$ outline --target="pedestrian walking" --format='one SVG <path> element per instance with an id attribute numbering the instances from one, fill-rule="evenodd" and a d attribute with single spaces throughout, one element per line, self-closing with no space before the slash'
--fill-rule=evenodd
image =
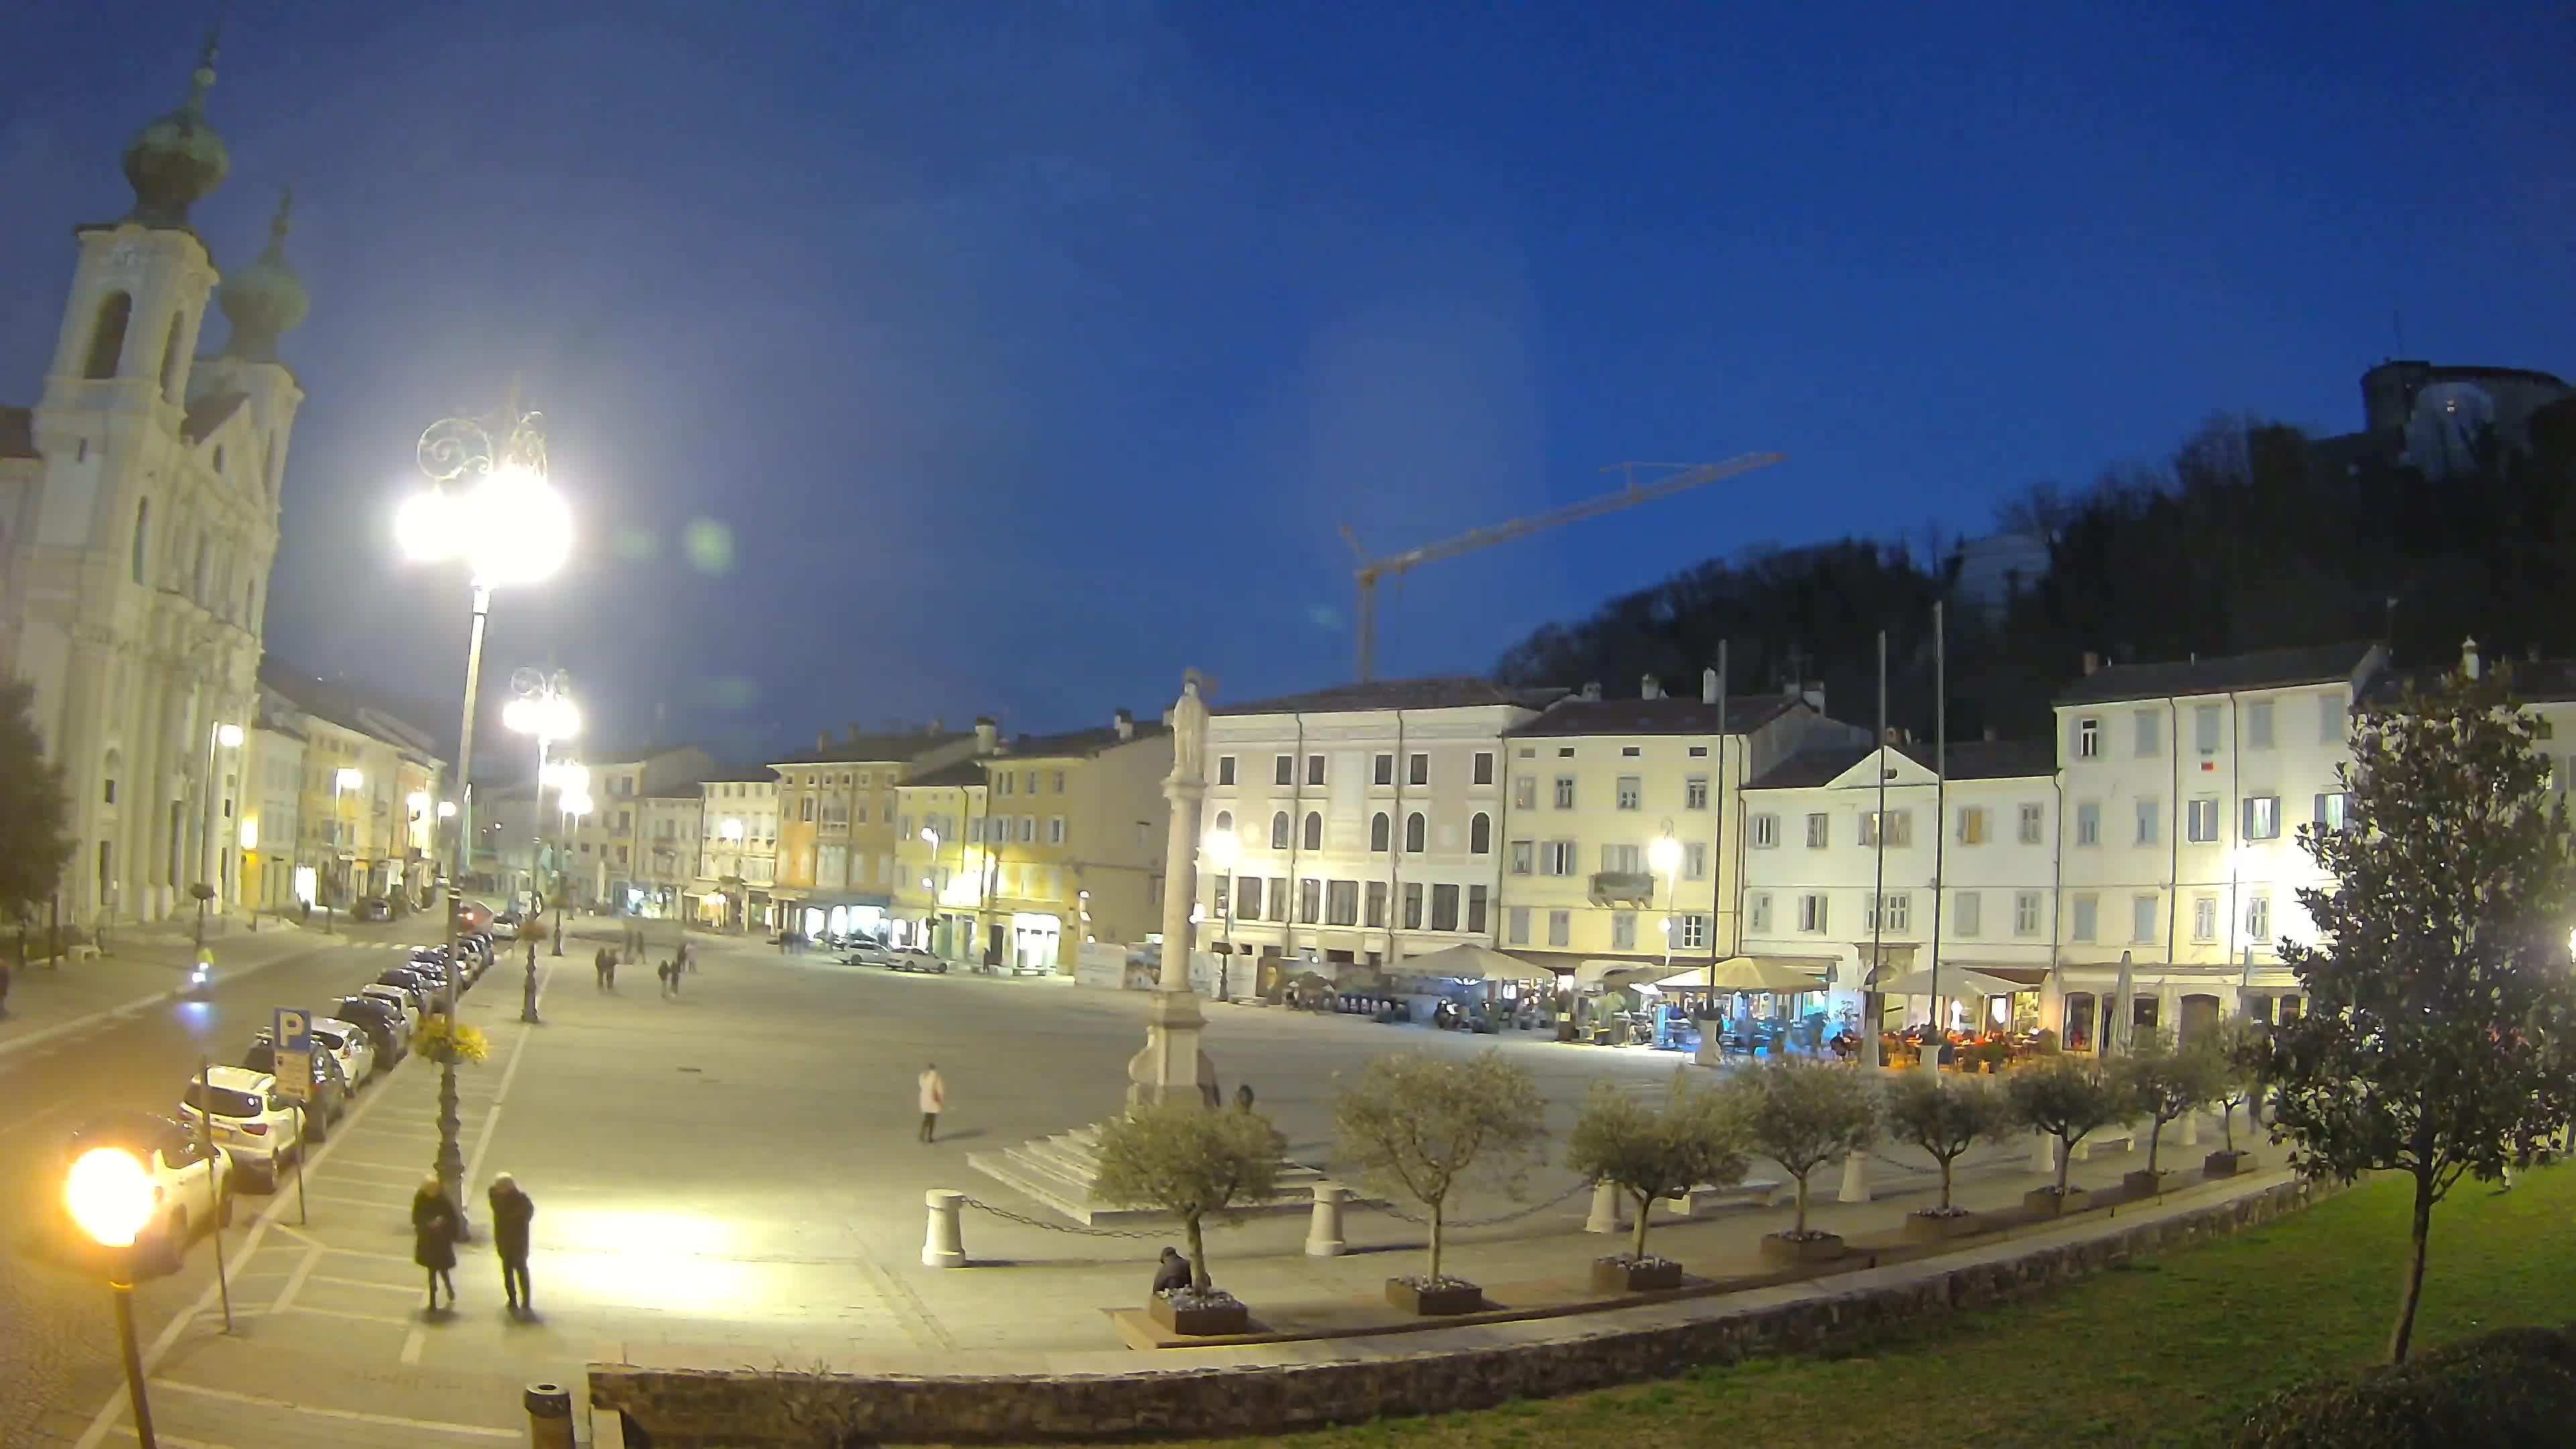
<path id="1" fill-rule="evenodd" d="M 684 939 L 678 945 L 678 960 L 681 970 L 694 973 L 697 969 L 691 948 L 691 943 Z"/>
<path id="2" fill-rule="evenodd" d="M 415 1263 L 426 1270 L 430 1311 L 436 1312 L 439 1288 L 445 1285 L 451 1310 L 456 1304 L 456 1292 L 451 1275 L 456 1261 L 454 1245 L 459 1235 L 460 1219 L 455 1204 L 449 1199 L 440 1180 L 434 1175 L 424 1179 L 412 1202 L 411 1215 L 415 1233 Z"/>
<path id="3" fill-rule="evenodd" d="M 679 996 L 680 976 L 680 968 L 676 959 L 668 959 L 657 965 L 657 975 L 660 979 L 661 993 L 664 997 L 675 999 Z"/>
<path id="4" fill-rule="evenodd" d="M 508 1306 L 514 1312 L 533 1312 L 533 1300 L 528 1271 L 530 1247 L 530 1226 L 535 1210 L 532 1200 L 518 1187 L 512 1174 L 503 1172 L 496 1174 L 488 1194 L 494 1247 L 501 1263 Z"/>
<path id="5" fill-rule="evenodd" d="M 607 947 L 603 946 L 594 951 L 594 966 L 597 990 L 604 992 L 610 989 L 611 975 L 610 953 Z"/>
<path id="6" fill-rule="evenodd" d="M 945 1095 L 944 1080 L 934 1062 L 927 1065 L 918 1078 L 919 1104 L 922 1115 L 919 1140 L 925 1144 L 934 1142 L 938 1118 L 944 1109 Z"/>

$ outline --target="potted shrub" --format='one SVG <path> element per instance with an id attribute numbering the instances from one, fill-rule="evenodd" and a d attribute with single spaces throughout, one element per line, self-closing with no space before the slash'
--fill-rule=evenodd
<path id="1" fill-rule="evenodd" d="M 2041 1215 L 2056 1216 L 2080 1211 L 2089 1204 L 2086 1192 L 2068 1185 L 2073 1147 L 2093 1131 L 2124 1118 L 2131 1104 L 2125 1092 L 2089 1063 L 2073 1056 L 2060 1056 L 2011 1074 L 2007 1084 L 2008 1100 L 2016 1121 L 2057 1139 L 2058 1145 L 2055 1185 L 2026 1193 L 2024 1208 Z"/>
<path id="2" fill-rule="evenodd" d="M 1810 1174 L 1829 1160 L 1868 1147 L 1876 1128 L 1877 1106 L 1868 1082 L 1857 1072 L 1784 1057 L 1740 1072 L 1727 1087 L 1753 1153 L 1778 1163 L 1795 1182 L 1795 1216 L 1791 1230 L 1764 1236 L 1761 1251 L 1778 1262 L 1818 1262 L 1841 1257 L 1844 1244 L 1838 1235 L 1807 1228 Z"/>
<path id="3" fill-rule="evenodd" d="M 2205 1040 L 2213 1061 L 2213 1103 L 2221 1107 L 2222 1149 L 2206 1155 L 2203 1171 L 2208 1177 L 2228 1177 L 2242 1171 L 2249 1155 L 2235 1149 L 2232 1128 L 2234 1110 L 2248 1103 L 2259 1087 L 2261 1065 L 2268 1055 L 2268 1035 L 2260 1024 L 2244 1017 L 2233 1017 L 2222 1022 Z"/>
<path id="4" fill-rule="evenodd" d="M 1445 1206 L 1451 1193 L 1469 1180 L 1489 1182 L 1511 1197 L 1518 1197 L 1530 1158 L 1545 1136 L 1545 1102 L 1528 1070 L 1492 1050 L 1469 1060 L 1444 1060 L 1408 1053 L 1377 1058 L 1333 1102 L 1338 1158 L 1360 1180 L 1389 1195 L 1406 1197 L 1424 1206 L 1429 1234 L 1426 1273 L 1387 1280 L 1388 1301 L 1411 1312 L 1428 1315 L 1470 1312 L 1484 1301 L 1477 1285 L 1443 1273 Z"/>
<path id="5" fill-rule="evenodd" d="M 2136 1110 L 2150 1118 L 2150 1154 L 2144 1169 L 2125 1174 L 2122 1185 L 2133 1192 L 2161 1193 L 2163 1176 L 2158 1169 L 2162 1127 L 2200 1106 L 2216 1093 L 2218 1066 L 2208 1050 L 2198 1045 L 2178 1049 L 2169 1034 L 2158 1033 L 2131 1054 L 2114 1063 L 2113 1080 L 2129 1095 Z"/>
<path id="6" fill-rule="evenodd" d="M 1998 1137 L 2011 1128 L 2014 1118 L 2003 1092 L 1991 1084 L 1942 1078 L 1920 1072 L 1897 1079 L 1883 1107 L 1888 1136 L 1928 1152 L 1940 1171 L 1940 1197 L 1937 1206 L 1910 1212 L 1904 1222 L 1908 1237 L 1937 1239 L 1959 1236 L 1975 1230 L 1976 1216 L 1953 1204 L 1954 1170 L 1957 1160 L 1976 1143 Z"/>
<path id="7" fill-rule="evenodd" d="M 1207 1265 L 1202 1223 L 1208 1216 L 1230 1217 L 1243 1205 L 1270 1197 L 1286 1144 L 1266 1117 L 1247 1111 L 1210 1111 L 1192 1101 L 1136 1107 L 1103 1126 L 1098 1145 L 1099 1171 L 1094 1190 L 1104 1201 L 1121 1205 L 1159 1207 L 1181 1218 L 1192 1271 L 1188 1288 L 1154 1295 L 1147 1308 L 1153 1318 L 1175 1332 L 1192 1335 L 1239 1334 L 1249 1326 L 1248 1310 L 1240 1300 L 1213 1285 Z"/>
<path id="8" fill-rule="evenodd" d="M 1628 1253 L 1594 1259 L 1591 1272 L 1592 1290 L 1603 1293 L 1647 1291 L 1677 1287 L 1683 1277 L 1679 1261 L 1647 1256 L 1646 1241 L 1653 1203 L 1704 1184 L 1724 1185 L 1741 1179 L 1747 1162 L 1741 1134 L 1723 1095 L 1715 1089 L 1692 1089 L 1678 1068 L 1663 1103 L 1653 1106 L 1604 1082 L 1593 1085 L 1570 1141 L 1566 1165 L 1589 1180 L 1614 1184 L 1634 1202 L 1635 1220 Z"/>

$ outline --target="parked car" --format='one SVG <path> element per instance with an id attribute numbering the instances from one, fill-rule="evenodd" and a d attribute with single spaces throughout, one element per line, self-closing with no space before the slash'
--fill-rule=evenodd
<path id="1" fill-rule="evenodd" d="M 512 910 L 494 917 L 491 924 L 491 931 L 495 938 L 502 941 L 517 941 L 520 933 L 521 917 L 517 911 Z"/>
<path id="2" fill-rule="evenodd" d="M 328 1017 L 317 1017 L 310 1022 L 310 1031 L 317 1043 L 331 1052 L 353 1092 L 373 1078 L 377 1069 L 378 1057 L 372 1036 L 358 1024 L 348 1020 Z"/>
<path id="3" fill-rule="evenodd" d="M 142 1164 L 152 1183 L 156 1215 L 136 1242 L 144 1260 L 160 1272 L 175 1271 L 193 1233 L 209 1225 L 228 1225 L 232 1217 L 233 1164 L 220 1147 L 208 1154 L 194 1126 L 154 1114 L 121 1111 L 100 1116 L 82 1124 L 66 1138 L 60 1167 L 64 1171 L 84 1153 L 103 1146 L 126 1150 Z M 74 1243 L 82 1241 L 66 1213 L 63 1228 Z"/>
<path id="4" fill-rule="evenodd" d="M 409 1051 L 409 1033 L 401 1012 L 394 1004 L 374 996 L 354 995 L 333 1000 L 329 1008 L 335 1018 L 356 1023 L 366 1034 L 375 1051 L 378 1071 L 386 1070 L 403 1059 Z"/>
<path id="5" fill-rule="evenodd" d="M 179 1117 L 191 1126 L 201 1120 L 210 1125 L 214 1142 L 230 1157 L 234 1168 L 249 1175 L 258 1191 L 275 1192 L 283 1165 L 296 1159 L 303 1147 L 295 1106 L 277 1093 L 274 1076 L 234 1066 L 209 1067 L 204 1081 L 191 1077 L 182 1094 Z"/>
<path id="6" fill-rule="evenodd" d="M 381 972 L 374 984 L 398 989 L 406 993 L 410 1007 L 416 1016 L 425 1016 L 437 1009 L 436 1004 L 444 1000 L 444 978 L 410 967 L 393 967 Z"/>
<path id="7" fill-rule="evenodd" d="M 326 1141 L 330 1130 L 348 1110 L 350 1086 L 336 1059 L 326 1048 L 308 1053 L 309 1084 L 301 1102 L 304 1111 L 303 1136 L 312 1141 Z M 261 1029 L 246 1050 L 240 1065 L 249 1070 L 275 1076 L 279 1068 L 272 1031 Z"/>
<path id="8" fill-rule="evenodd" d="M 911 946 L 893 949 L 889 954 L 891 958 L 887 964 L 896 971 L 935 974 L 947 974 L 950 963 L 923 948 Z"/>
<path id="9" fill-rule="evenodd" d="M 352 919 L 371 922 L 391 920 L 393 915 L 391 901 L 381 897 L 369 897 L 357 901 L 352 910 Z"/>
<path id="10" fill-rule="evenodd" d="M 843 964 L 859 966 L 891 967 L 894 963 L 895 951 L 873 940 L 861 939 L 843 958 Z"/>
<path id="11" fill-rule="evenodd" d="M 362 986 L 357 994 L 381 1000 L 395 1012 L 400 1024 L 399 1029 L 404 1041 L 408 1042 L 418 1030 L 423 1014 L 419 1010 L 411 992 L 402 987 L 379 984 Z"/>

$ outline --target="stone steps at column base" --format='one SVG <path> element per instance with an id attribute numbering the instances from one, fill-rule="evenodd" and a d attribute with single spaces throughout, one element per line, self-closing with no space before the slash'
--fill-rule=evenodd
<path id="1" fill-rule="evenodd" d="M 1167 1220 L 1169 1215 L 1160 1209 L 1113 1206 L 1097 1200 L 1092 1190 L 1098 1174 L 1097 1124 L 994 1152 L 974 1151 L 966 1156 L 971 1168 L 1067 1218 L 1087 1226 Z M 1312 1203 L 1312 1186 L 1324 1176 L 1311 1166 L 1283 1162 L 1276 1181 L 1278 1189 L 1271 1197 L 1237 1210 L 1258 1215 L 1308 1210 Z"/>

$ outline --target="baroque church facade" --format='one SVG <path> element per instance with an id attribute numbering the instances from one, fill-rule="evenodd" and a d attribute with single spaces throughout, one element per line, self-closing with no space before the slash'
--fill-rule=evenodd
<path id="1" fill-rule="evenodd" d="M 230 160 L 205 111 L 217 55 L 210 41 L 181 107 L 147 124 L 122 153 L 135 204 L 122 220 L 76 225 L 73 277 L 51 365 L 32 408 L 0 408 L 0 549 L 6 568 L 0 666 L 32 685 L 34 724 L 63 775 L 76 851 L 61 883 L 60 908 L 66 922 L 152 921 L 195 910 L 191 886 L 205 881 L 225 903 L 240 899 L 241 819 L 268 582 L 279 539 L 281 493 L 290 438 L 304 393 L 276 344 L 304 318 L 308 300 L 283 255 L 289 212 L 281 202 L 265 252 L 231 274 L 220 273 L 188 212 L 226 178 Z M 209 305 L 221 309 L 228 329 L 220 349 L 202 350 Z"/>

